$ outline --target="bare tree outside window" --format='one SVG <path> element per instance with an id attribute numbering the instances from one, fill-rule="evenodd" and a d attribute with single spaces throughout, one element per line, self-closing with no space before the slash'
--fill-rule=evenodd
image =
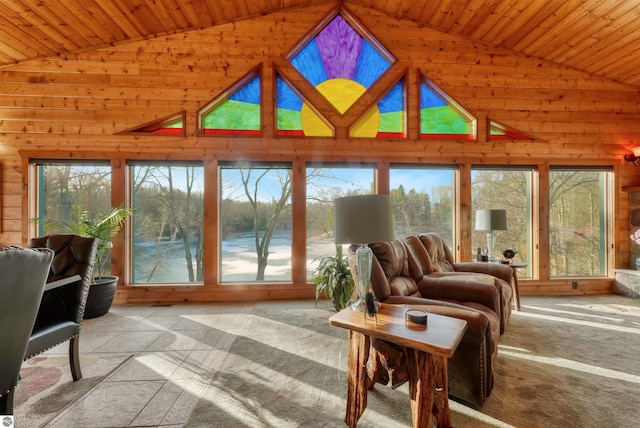
<path id="1" fill-rule="evenodd" d="M 221 167 L 221 251 L 221 278 L 223 282 L 282 281 L 291 281 L 291 167 L 273 166 L 230 166 Z"/>
<path id="2" fill-rule="evenodd" d="M 550 273 L 552 277 L 577 276 L 606 276 L 606 204 L 607 198 L 606 185 L 607 175 L 606 171 L 559 169 L 550 171 L 549 201 L 550 209 Z"/>
<path id="3" fill-rule="evenodd" d="M 334 218 L 333 211 L 335 199 L 340 197 L 373 193 L 374 169 L 370 167 L 337 167 L 316 165 L 308 167 L 306 173 L 307 249 L 307 278 L 310 279 L 322 256 L 333 256 L 336 252 L 336 245 L 334 239 Z M 343 254 L 347 254 L 347 250 L 343 248 Z"/>
<path id="4" fill-rule="evenodd" d="M 133 283 L 201 283 L 204 277 L 203 252 L 203 166 L 163 165 L 132 165 L 132 203 L 135 213 L 133 220 L 133 244 L 132 259 Z"/>
<path id="5" fill-rule="evenodd" d="M 496 241 L 494 257 L 502 257 L 503 250 L 510 249 L 516 251 L 516 259 L 530 263 L 526 274 L 521 271 L 520 276 L 531 276 L 532 232 L 532 184 L 533 170 L 526 168 L 515 168 L 511 169 L 477 169 L 472 171 L 472 228 L 475 227 L 475 215 L 478 210 L 491 209 L 505 209 L 507 214 L 507 230 L 495 232 Z M 476 248 L 487 248 L 487 231 L 474 231 L 472 235 L 472 254 L 476 254 Z"/>

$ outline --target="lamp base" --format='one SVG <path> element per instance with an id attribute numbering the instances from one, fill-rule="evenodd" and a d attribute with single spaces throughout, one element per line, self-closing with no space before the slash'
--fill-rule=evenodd
<path id="1" fill-rule="evenodd" d="M 352 310 L 362 312 L 366 311 L 365 310 L 365 301 L 362 297 L 358 297 L 358 298 L 351 306 Z"/>
<path id="2" fill-rule="evenodd" d="M 358 298 L 352 306 L 352 309 L 358 311 L 365 311 L 365 304 L 366 306 L 365 297 L 370 290 L 370 285 L 371 271 L 373 252 L 367 245 L 362 245 L 355 251 L 356 260 L 356 264 L 358 275 L 358 282 L 357 286 L 358 290 Z"/>
<path id="3" fill-rule="evenodd" d="M 496 260 L 494 257 L 495 237 L 493 231 L 490 231 L 487 235 L 487 243 L 488 259 L 491 260 Z"/>

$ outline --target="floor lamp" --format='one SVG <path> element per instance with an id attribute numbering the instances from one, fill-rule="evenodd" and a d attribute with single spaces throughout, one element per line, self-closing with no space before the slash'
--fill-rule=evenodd
<path id="1" fill-rule="evenodd" d="M 494 230 L 507 230 L 507 223 L 506 210 L 490 210 L 476 210 L 476 217 L 475 230 L 482 231 L 488 231 L 487 236 L 487 247 L 489 259 L 493 259 L 495 240 Z"/>
<path id="2" fill-rule="evenodd" d="M 360 195 L 334 199 L 334 234 L 336 244 L 359 244 L 360 246 L 356 251 L 356 263 L 358 274 L 357 288 L 358 292 L 358 300 L 351 306 L 355 310 L 363 311 L 365 307 L 365 298 L 371 287 L 371 270 L 373 253 L 367 244 L 392 241 L 394 238 L 394 234 L 390 200 L 389 195 Z"/>

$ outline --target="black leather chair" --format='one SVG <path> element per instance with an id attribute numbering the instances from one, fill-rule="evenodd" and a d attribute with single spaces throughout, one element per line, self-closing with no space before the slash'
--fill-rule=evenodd
<path id="1" fill-rule="evenodd" d="M 41 299 L 53 257 L 53 250 L 34 250 L 15 247 L 0 248 L 0 414 L 13 414 L 13 396 L 19 377 L 20 370 Z"/>
<path id="2" fill-rule="evenodd" d="M 79 356 L 79 337 L 87 298 L 92 281 L 94 261 L 97 247 L 97 240 L 93 238 L 86 238 L 75 235 L 55 234 L 31 239 L 29 248 L 51 248 L 55 253 L 48 278 L 48 283 L 79 275 L 80 279 L 45 292 L 42 299 L 24 359 L 29 359 L 62 343 L 69 340 L 69 355 L 71 370 L 74 381 L 82 378 Z"/>

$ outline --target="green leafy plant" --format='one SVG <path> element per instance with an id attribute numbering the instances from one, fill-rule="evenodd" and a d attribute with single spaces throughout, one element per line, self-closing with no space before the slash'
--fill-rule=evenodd
<path id="1" fill-rule="evenodd" d="M 336 310 L 344 309 L 348 305 L 354 290 L 355 284 L 348 264 L 347 257 L 343 256 L 342 249 L 342 245 L 336 245 L 336 256 L 323 256 L 319 258 L 319 264 L 314 271 L 311 281 L 316 287 L 316 304 L 321 295 L 326 295 L 332 302 Z"/>
<path id="2" fill-rule="evenodd" d="M 85 211 L 75 223 L 67 222 L 58 219 L 48 218 L 47 217 L 32 219 L 32 222 L 41 224 L 45 234 L 58 233 L 70 233 L 85 237 L 89 237 L 96 238 L 98 243 L 95 261 L 95 265 L 98 274 L 97 277 L 102 277 L 106 262 L 109 258 L 110 252 L 112 245 L 111 240 L 123 226 L 127 217 L 133 214 L 133 209 L 121 207 L 116 207 L 106 214 L 95 214 Z"/>

